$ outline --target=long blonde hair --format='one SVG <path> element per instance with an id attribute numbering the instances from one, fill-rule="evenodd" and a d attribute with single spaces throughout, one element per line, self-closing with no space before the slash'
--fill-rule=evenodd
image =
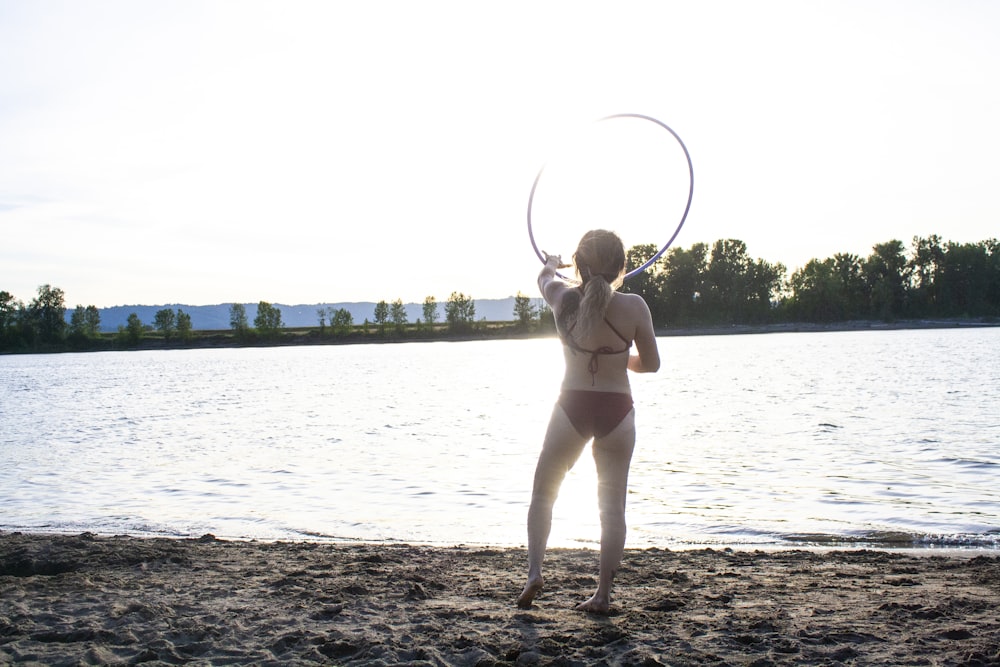
<path id="1" fill-rule="evenodd" d="M 565 324 L 573 324 L 573 337 L 579 341 L 586 340 L 604 317 L 615 290 L 622 285 L 625 268 L 625 253 L 622 241 L 614 232 L 599 229 L 587 232 L 581 239 L 573 256 L 574 263 L 583 294 L 580 300 L 571 299 L 565 306 L 563 316 Z"/>

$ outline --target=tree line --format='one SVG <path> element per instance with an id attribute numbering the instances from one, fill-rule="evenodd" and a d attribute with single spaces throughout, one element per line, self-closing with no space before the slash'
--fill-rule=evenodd
<path id="1" fill-rule="evenodd" d="M 351 312 L 344 308 L 326 307 L 317 310 L 319 336 L 345 337 L 360 333 L 364 335 L 374 334 L 381 337 L 400 336 L 408 333 L 419 334 L 430 334 L 441 329 L 453 334 L 469 333 L 477 329 L 475 302 L 471 296 L 456 291 L 451 294 L 444 305 L 444 321 L 440 315 L 440 304 L 434 296 L 427 296 L 422 304 L 421 317 L 411 324 L 405 304 L 400 298 L 390 302 L 383 300 L 376 302 L 371 320 L 367 318 L 359 325 L 355 323 Z M 519 294 L 515 307 L 515 315 L 522 298 L 530 303 L 530 299 Z"/>
<path id="2" fill-rule="evenodd" d="M 830 323 L 858 320 L 893 320 L 931 318 L 995 318 L 1000 316 L 1000 243 L 995 238 L 975 243 L 945 242 L 938 236 L 914 237 L 909 251 L 899 239 L 877 244 L 866 258 L 843 252 L 826 259 L 813 259 L 789 275 L 784 265 L 750 257 L 745 242 L 727 238 L 710 245 L 697 243 L 688 248 L 671 248 L 642 273 L 627 281 L 622 291 L 640 294 L 648 303 L 657 327 L 803 322 Z M 95 340 L 107 338 L 100 333 L 100 311 L 94 306 L 77 306 L 66 320 L 65 293 L 59 288 L 44 284 L 26 305 L 6 291 L 0 291 L 0 351 L 40 351 L 64 349 L 93 349 Z M 436 330 L 465 335 L 485 325 L 476 321 L 473 297 L 454 291 L 445 303 L 442 322 L 437 299 L 429 295 L 422 304 L 422 317 L 411 324 L 402 300 L 378 301 L 371 318 L 358 325 L 346 308 L 317 310 L 318 337 L 433 335 Z M 168 343 L 192 340 L 191 316 L 179 309 L 158 310 L 152 323 L 143 323 L 134 312 L 110 339 L 113 348 L 137 347 L 143 338 L 154 334 Z M 242 342 L 279 340 L 285 330 L 280 308 L 261 300 L 251 327 L 244 305 L 231 305 L 230 322 L 233 337 Z M 547 307 L 536 307 L 528 296 L 519 293 L 514 300 L 513 327 L 520 331 L 552 330 L 552 316 Z M 631 247 L 627 254 L 627 269 L 639 267 L 657 253 L 656 245 L 644 244 Z"/>
<path id="3" fill-rule="evenodd" d="M 750 257 L 745 243 L 735 239 L 718 240 L 711 246 L 699 242 L 688 248 L 671 248 L 646 271 L 628 280 L 622 290 L 642 295 L 650 306 L 657 327 L 795 322 L 830 323 L 863 320 L 890 321 L 931 318 L 995 318 L 1000 316 L 1000 243 L 995 238 L 975 243 L 944 242 L 938 235 L 914 237 L 910 251 L 898 239 L 875 245 L 867 258 L 843 252 L 826 259 L 813 259 L 789 275 L 784 265 Z M 639 267 L 658 252 L 654 245 L 638 245 L 628 250 L 628 268 Z"/>
<path id="4" fill-rule="evenodd" d="M 46 284 L 39 287 L 35 298 L 25 305 L 7 291 L 0 291 L 0 351 L 41 351 L 71 349 L 93 349 L 95 341 L 102 339 L 100 310 L 95 306 L 76 306 L 66 321 L 65 295 L 62 289 Z M 119 348 L 135 347 L 146 334 L 156 330 L 164 340 L 189 341 L 193 335 L 190 315 L 180 310 L 162 309 L 157 311 L 151 324 L 143 324 L 136 313 L 131 313 L 112 339 L 113 346 Z"/>
<path id="5" fill-rule="evenodd" d="M 77 306 L 66 322 L 65 294 L 60 288 L 44 285 L 38 288 L 37 296 L 27 304 L 18 301 L 8 292 L 0 290 L 0 351 L 41 351 L 82 350 L 99 348 L 126 349 L 138 347 L 143 340 L 154 336 L 166 345 L 191 343 L 194 337 L 190 314 L 165 308 L 156 312 L 152 323 L 143 323 L 137 313 L 131 313 L 115 334 L 107 335 L 101 332 L 100 310 L 93 306 Z M 351 312 L 344 308 L 327 308 L 317 310 L 319 338 L 397 337 L 414 333 L 431 335 L 442 330 L 452 334 L 471 333 L 484 323 L 475 322 L 475 300 L 461 292 L 454 292 L 444 304 L 444 320 L 439 327 L 439 304 L 433 296 L 427 297 L 423 304 L 423 318 L 410 325 L 402 300 L 377 302 L 371 319 L 366 318 L 362 324 L 355 323 Z M 279 342 L 287 333 L 280 308 L 266 301 L 260 301 L 252 322 L 243 303 L 230 304 L 230 334 L 241 344 Z M 539 315 L 529 297 L 519 294 L 515 301 L 514 315 L 524 330 Z"/>
<path id="6" fill-rule="evenodd" d="M 366 318 L 362 326 L 366 332 L 373 327 L 378 333 L 383 335 L 391 331 L 399 334 L 409 328 L 409 316 L 401 299 L 397 299 L 391 302 L 381 300 L 375 304 L 372 321 Z M 445 317 L 444 322 L 448 331 L 455 333 L 471 332 L 475 324 L 475 303 L 472 297 L 460 292 L 453 292 L 445 304 Z M 422 305 L 422 318 L 418 318 L 412 327 L 418 331 L 435 329 L 440 317 L 438 300 L 433 296 L 427 296 Z M 353 325 L 353 316 L 346 309 L 328 310 L 331 325 L 334 334 L 340 334 Z M 318 311 L 320 331 L 325 328 L 324 311 Z"/>

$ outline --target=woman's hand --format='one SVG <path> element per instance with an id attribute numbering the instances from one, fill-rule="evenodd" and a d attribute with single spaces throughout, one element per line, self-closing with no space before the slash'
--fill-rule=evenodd
<path id="1" fill-rule="evenodd" d="M 571 266 L 570 264 L 564 263 L 560 255 L 551 255 L 543 250 L 542 253 L 545 257 L 545 262 L 546 266 L 552 265 L 555 268 L 567 268 Z"/>
<path id="2" fill-rule="evenodd" d="M 560 290 L 565 289 L 565 285 L 557 273 L 557 269 L 569 266 L 563 262 L 561 256 L 557 255 L 550 255 L 542 250 L 545 259 L 545 263 L 538 276 L 538 285 L 544 299 L 550 306 L 557 301 Z"/>

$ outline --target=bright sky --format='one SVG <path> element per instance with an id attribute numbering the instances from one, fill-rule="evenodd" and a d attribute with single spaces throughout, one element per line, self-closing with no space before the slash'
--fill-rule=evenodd
<path id="1" fill-rule="evenodd" d="M 27 302 L 45 282 L 64 289 L 68 305 L 278 303 L 445 299 L 455 290 L 481 299 L 535 293 L 536 260 L 524 216 L 537 169 L 568 153 L 605 114 L 637 113 L 659 118 L 684 138 L 695 167 L 694 201 L 677 246 L 734 237 L 746 242 L 751 256 L 797 268 L 809 260 L 849 251 L 866 257 L 875 243 L 937 234 L 950 241 L 973 242 L 1000 236 L 1000 2 L 954 0 L 595 2 L 445 2 L 0 0 L 0 288 Z M 561 199 L 553 178 L 539 184 L 538 203 L 569 207 L 572 190 Z M 682 206 L 664 205 L 661 237 L 634 241 L 662 244 L 677 225 Z M 622 217 L 604 224 L 626 236 L 635 207 L 622 208 Z M 656 190 L 658 182 L 637 180 L 636 187 Z M 573 247 L 544 249 L 570 255 Z"/>

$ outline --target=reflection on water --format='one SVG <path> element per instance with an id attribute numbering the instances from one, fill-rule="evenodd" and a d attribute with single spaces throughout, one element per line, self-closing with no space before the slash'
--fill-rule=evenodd
<path id="1" fill-rule="evenodd" d="M 0 529 L 42 530 L 290 539 L 342 539 L 521 545 L 536 451 L 558 388 L 561 359 L 556 339 L 541 340 L 14 356 L 0 357 L 0 489 Z M 1000 416 L 1000 329 L 941 330 L 677 337 L 659 339 L 665 367 L 656 375 L 633 376 L 639 438 L 630 478 L 628 546 L 856 544 L 1000 547 Z M 598 537 L 593 463 L 586 453 L 569 476 L 556 507 L 552 545 L 596 545 Z"/>

